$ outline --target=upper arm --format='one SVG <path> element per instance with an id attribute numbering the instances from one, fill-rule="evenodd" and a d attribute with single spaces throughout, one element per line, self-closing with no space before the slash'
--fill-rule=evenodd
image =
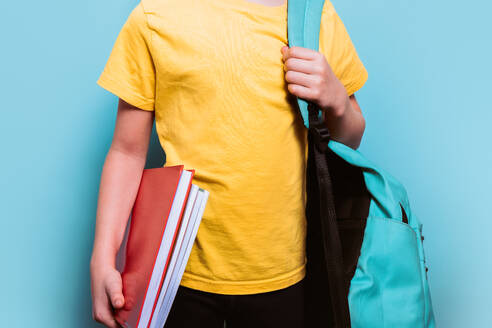
<path id="1" fill-rule="evenodd" d="M 118 106 L 116 122 L 111 148 L 135 157 L 146 158 L 152 129 L 154 120 L 154 112 L 152 111 L 143 110 L 126 102 L 120 98 Z"/>
<path id="2" fill-rule="evenodd" d="M 149 27 L 145 10 L 140 1 L 129 15 L 119 33 L 107 62 L 97 82 L 102 87 L 116 95 L 119 99 L 116 122 L 111 149 L 120 151 L 132 156 L 146 158 L 154 118 L 155 106 L 155 70 L 151 48 L 151 31 Z"/>
<path id="3" fill-rule="evenodd" d="M 357 101 L 356 96 L 355 98 L 355 93 L 349 96 L 349 97 L 351 104 L 352 105 L 354 109 L 359 110 L 357 111 L 362 112 L 360 106 Z"/>

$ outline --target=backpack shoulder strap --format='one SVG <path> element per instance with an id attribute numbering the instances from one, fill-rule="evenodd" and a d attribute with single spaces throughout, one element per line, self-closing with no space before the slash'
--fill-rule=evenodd
<path id="1" fill-rule="evenodd" d="M 322 12 L 325 0 L 288 0 L 287 7 L 288 12 L 287 23 L 288 42 L 289 46 L 298 46 L 312 49 L 318 51 L 319 47 L 319 35 Z M 297 98 L 297 102 L 306 128 L 309 128 L 308 102 L 301 98 Z M 321 111 L 318 112 L 318 117 L 321 118 Z"/>
<path id="2" fill-rule="evenodd" d="M 321 110 L 314 104 L 298 97 L 297 101 L 305 126 L 309 129 L 308 138 L 309 148 L 307 168 L 307 197 L 306 212 L 309 228 L 314 222 L 320 230 L 317 238 L 321 238 L 321 242 L 316 244 L 311 235 L 311 241 L 307 240 L 307 247 L 311 248 L 311 255 L 317 252 L 312 247 L 319 249 L 324 256 L 310 259 L 320 262 L 324 261 L 326 276 L 320 278 L 318 268 L 323 264 L 315 263 L 310 266 L 311 275 L 315 282 L 322 284 L 328 281 L 328 295 L 323 296 L 331 301 L 331 306 L 326 301 L 322 304 L 331 307 L 332 326 L 338 328 L 350 328 L 351 325 L 347 294 L 348 290 L 343 270 L 343 255 L 341 241 L 338 230 L 333 191 L 326 155 L 326 146 L 325 142 L 329 137 L 329 132 L 326 126 L 321 121 Z M 319 51 L 319 34 L 324 0 L 288 0 L 288 6 L 287 29 L 289 46 L 298 46 Z M 309 308 L 313 303 L 309 300 L 308 305 L 309 313 L 318 316 L 319 305 Z M 321 309 L 325 315 L 330 312 L 330 308 Z M 311 299 L 320 295 L 307 293 Z"/>

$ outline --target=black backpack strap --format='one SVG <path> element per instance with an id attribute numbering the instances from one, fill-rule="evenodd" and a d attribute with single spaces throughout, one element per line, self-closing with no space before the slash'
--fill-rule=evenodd
<path id="1" fill-rule="evenodd" d="M 350 327 L 350 316 L 348 304 L 348 286 L 344 275 L 342 251 L 342 246 L 338 229 L 332 183 L 330 176 L 326 155 L 328 142 L 330 137 L 330 133 L 322 118 L 318 115 L 319 107 L 309 101 L 308 108 L 309 113 L 308 148 L 308 185 L 307 183 L 308 202 L 312 202 L 306 207 L 309 225 L 309 220 L 319 220 L 319 227 L 321 231 L 321 238 L 328 281 L 330 298 L 334 323 L 336 328 L 346 328 Z"/>

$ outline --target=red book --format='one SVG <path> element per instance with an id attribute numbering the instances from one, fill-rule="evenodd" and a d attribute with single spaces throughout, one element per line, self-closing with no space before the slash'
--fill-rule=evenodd
<path id="1" fill-rule="evenodd" d="M 128 233 L 122 245 L 124 266 L 122 272 L 123 293 L 125 300 L 124 308 L 116 310 L 115 317 L 119 324 L 125 327 L 149 327 L 172 252 L 181 221 L 195 170 L 185 170 L 183 165 L 177 165 L 148 169 L 144 169 L 135 202 L 132 210 Z"/>

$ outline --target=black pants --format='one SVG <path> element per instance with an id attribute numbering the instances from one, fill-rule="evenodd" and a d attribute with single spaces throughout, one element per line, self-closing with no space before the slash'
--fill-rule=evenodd
<path id="1" fill-rule="evenodd" d="M 304 281 L 302 281 L 283 289 L 263 293 L 242 295 L 228 295 L 211 293 L 180 286 L 166 322 L 164 328 L 223 328 L 226 321 L 226 328 L 261 328 L 265 327 L 302 328 L 304 311 Z"/>

